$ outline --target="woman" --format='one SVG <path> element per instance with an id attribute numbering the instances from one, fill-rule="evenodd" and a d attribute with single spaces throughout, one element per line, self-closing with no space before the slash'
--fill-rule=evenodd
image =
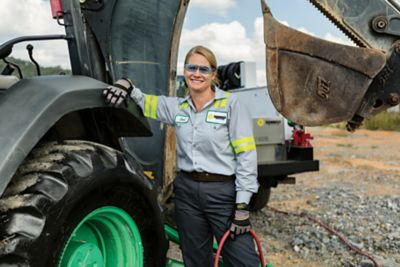
<path id="1" fill-rule="evenodd" d="M 229 228 L 232 239 L 227 241 L 222 252 L 224 266 L 259 266 L 259 260 L 254 248 L 253 240 L 249 233 L 250 226 L 248 205 L 252 194 L 258 191 L 256 150 L 252 130 L 252 122 L 247 110 L 239 101 L 235 95 L 220 90 L 217 86 L 217 64 L 215 56 L 210 50 L 202 46 L 195 46 L 186 54 L 184 69 L 184 76 L 190 92 L 185 98 L 145 95 L 127 79 L 118 80 L 115 84 L 104 91 L 106 102 L 117 107 L 130 96 L 142 109 L 145 116 L 175 126 L 177 139 L 177 163 L 179 171 L 174 182 L 176 220 L 181 241 L 181 246 L 185 267 L 213 266 L 213 253 L 212 249 L 213 235 L 219 240 Z"/>

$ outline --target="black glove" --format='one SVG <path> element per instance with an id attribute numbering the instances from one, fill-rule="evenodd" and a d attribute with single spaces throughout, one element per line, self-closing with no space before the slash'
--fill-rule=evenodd
<path id="1" fill-rule="evenodd" d="M 127 107 L 128 105 L 128 101 L 133 88 L 131 81 L 125 78 L 124 78 L 117 80 L 112 86 L 106 87 L 108 88 L 103 91 L 103 96 L 107 104 L 114 107 L 119 107 L 123 102 Z"/>
<path id="2" fill-rule="evenodd" d="M 234 217 L 231 223 L 230 230 L 230 235 L 232 240 L 235 240 L 236 236 L 249 232 L 251 228 L 251 224 L 249 218 L 250 218 L 250 214 L 248 205 L 244 203 L 238 203 L 236 206 Z"/>

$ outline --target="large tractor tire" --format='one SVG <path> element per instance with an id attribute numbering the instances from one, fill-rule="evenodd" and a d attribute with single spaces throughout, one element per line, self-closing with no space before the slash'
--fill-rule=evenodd
<path id="1" fill-rule="evenodd" d="M 165 266 L 166 243 L 161 213 L 155 192 L 152 188 L 151 184 L 143 174 L 139 165 L 132 159 L 113 149 L 94 143 L 82 141 L 67 141 L 60 143 L 48 143 L 34 149 L 19 169 L 0 200 L 0 266 L 59 267 L 78 267 L 83 266 L 112 267 Z"/>
<path id="2" fill-rule="evenodd" d="M 249 203 L 250 211 L 254 212 L 260 210 L 266 206 L 270 198 L 271 192 L 271 187 L 267 187 L 260 185 L 260 186 L 257 193 L 253 195 Z"/>

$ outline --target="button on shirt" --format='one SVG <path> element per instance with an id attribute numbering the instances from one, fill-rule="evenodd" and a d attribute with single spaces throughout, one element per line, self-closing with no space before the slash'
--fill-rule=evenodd
<path id="1" fill-rule="evenodd" d="M 148 95 L 141 92 L 137 87 L 133 89 L 131 96 L 142 109 L 145 116 L 175 126 L 177 139 L 177 164 L 179 169 L 188 172 L 206 172 L 227 175 L 236 175 L 235 181 L 237 194 L 236 203 L 249 203 L 251 195 L 258 191 L 257 172 L 257 158 L 251 118 L 247 110 L 234 94 L 215 88 L 215 97 L 203 106 L 197 113 L 190 96 L 184 98 Z"/>

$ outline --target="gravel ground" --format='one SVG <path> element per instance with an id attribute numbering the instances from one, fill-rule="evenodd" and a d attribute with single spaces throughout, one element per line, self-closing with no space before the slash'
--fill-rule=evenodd
<path id="1" fill-rule="evenodd" d="M 304 217 L 283 214 L 272 210 L 272 208 L 296 214 L 305 213 L 335 229 L 354 246 L 370 255 L 383 267 L 400 267 L 400 154 L 398 153 L 400 145 L 400 133 L 360 130 L 352 135 L 343 130 L 328 128 L 308 128 L 314 138 L 315 158 L 320 160 L 320 171 L 298 175 L 296 185 L 281 185 L 273 189 L 269 206 L 252 215 L 253 226 L 262 241 L 267 261 L 274 266 L 352 266 L 375 266 L 371 260 L 352 251 L 335 236 L 322 227 Z"/>

